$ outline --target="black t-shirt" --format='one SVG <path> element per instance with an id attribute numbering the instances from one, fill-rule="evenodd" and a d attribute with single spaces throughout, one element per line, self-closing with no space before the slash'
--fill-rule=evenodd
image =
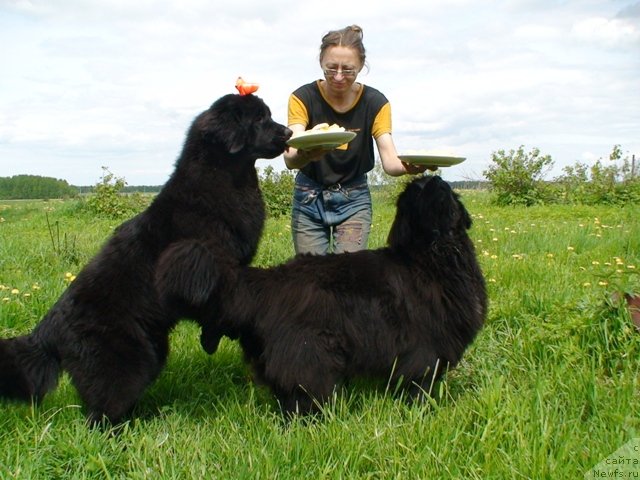
<path id="1" fill-rule="evenodd" d="M 323 185 L 330 185 L 338 183 L 347 183 L 365 174 L 374 168 L 375 158 L 373 136 L 391 132 L 390 106 L 387 98 L 379 91 L 363 84 L 359 96 L 351 109 L 343 113 L 335 111 L 323 96 L 318 81 L 301 86 L 293 92 L 289 104 L 289 124 L 299 123 L 305 125 L 308 129 L 322 123 L 335 124 L 357 133 L 356 137 L 346 145 L 327 153 L 322 160 L 310 163 L 301 169 L 306 176 Z"/>

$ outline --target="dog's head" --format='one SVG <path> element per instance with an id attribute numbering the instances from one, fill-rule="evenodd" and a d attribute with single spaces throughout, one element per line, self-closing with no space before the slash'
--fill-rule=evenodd
<path id="1" fill-rule="evenodd" d="M 254 95 L 227 94 L 219 99 L 207 110 L 198 116 L 194 122 L 190 136 L 195 141 L 203 141 L 205 146 L 254 161 L 259 158 L 271 159 L 281 154 L 286 148 L 286 142 L 292 134 L 291 130 L 272 119 L 270 110 L 263 100 Z"/>
<path id="2" fill-rule="evenodd" d="M 471 218 L 466 209 L 448 183 L 438 176 L 423 176 L 417 178 L 407 185 L 405 189 L 398 198 L 396 215 L 389 234 L 388 243 L 391 247 L 404 247 L 429 243 L 448 235 L 464 234 L 471 226 Z"/>

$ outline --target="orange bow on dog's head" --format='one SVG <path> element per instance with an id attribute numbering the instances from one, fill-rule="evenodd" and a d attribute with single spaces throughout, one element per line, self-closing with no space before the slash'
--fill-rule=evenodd
<path id="1" fill-rule="evenodd" d="M 241 76 L 237 78 L 235 86 L 241 96 L 251 94 L 257 91 L 260 85 L 256 83 L 248 83 L 243 80 Z"/>

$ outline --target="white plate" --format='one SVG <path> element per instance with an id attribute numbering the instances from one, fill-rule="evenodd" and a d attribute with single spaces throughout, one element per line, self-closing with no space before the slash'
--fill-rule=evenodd
<path id="1" fill-rule="evenodd" d="M 463 157 L 459 157 L 438 155 L 430 155 L 409 154 L 397 156 L 402 160 L 407 163 L 431 166 L 444 167 L 452 166 L 462 162 L 467 158 Z"/>
<path id="2" fill-rule="evenodd" d="M 324 132 L 302 133 L 290 138 L 287 142 L 288 145 L 298 149 L 306 149 L 323 147 L 324 148 L 335 148 L 349 142 L 356 136 L 356 132 L 342 131 L 328 131 Z M 312 132 L 312 130 L 307 130 L 307 132 Z"/>

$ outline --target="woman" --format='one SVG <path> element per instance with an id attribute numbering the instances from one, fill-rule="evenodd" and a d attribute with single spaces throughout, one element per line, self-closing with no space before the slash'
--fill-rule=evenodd
<path id="1" fill-rule="evenodd" d="M 365 49 L 362 41 L 363 33 L 360 27 L 353 25 L 343 29 L 329 32 L 323 37 L 319 57 L 324 79 L 304 85 L 293 92 L 289 100 L 288 115 L 289 128 L 296 134 L 322 123 L 336 124 L 358 134 L 347 144 L 331 150 L 319 148 L 308 150 L 291 148 L 283 155 L 288 169 L 300 169 L 296 177 L 292 217 L 292 232 L 296 253 L 324 254 L 330 251 L 337 253 L 366 249 L 372 215 L 371 197 L 365 174 L 374 168 L 375 160 L 373 145 L 374 139 L 385 173 L 394 176 L 424 172 L 425 167 L 406 164 L 399 159 L 392 137 L 390 104 L 384 95 L 375 89 L 355 81 L 365 64 Z"/>

